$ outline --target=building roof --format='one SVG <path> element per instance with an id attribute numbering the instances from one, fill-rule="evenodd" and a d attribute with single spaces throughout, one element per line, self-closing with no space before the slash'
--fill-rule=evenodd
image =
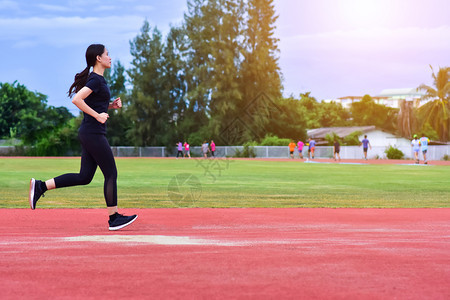
<path id="1" fill-rule="evenodd" d="M 394 97 L 398 96 L 415 97 L 420 97 L 425 94 L 419 90 L 418 92 L 416 88 L 399 88 L 397 89 L 386 89 L 382 90 L 378 96 L 385 97 Z"/>
<path id="2" fill-rule="evenodd" d="M 312 129 L 307 130 L 308 137 L 312 137 L 316 139 L 325 139 L 326 135 L 334 132 L 337 135 L 342 138 L 347 136 L 356 131 L 361 131 L 363 134 L 366 133 L 376 130 L 376 126 L 353 126 L 349 127 L 327 127 Z"/>
<path id="3" fill-rule="evenodd" d="M 363 96 L 343 96 L 345 97 L 340 97 L 336 99 L 342 100 L 346 100 L 348 99 L 355 100 L 362 100 Z M 371 98 L 375 100 L 380 99 L 387 99 L 390 97 L 386 96 L 374 96 L 372 97 L 371 95 Z"/>

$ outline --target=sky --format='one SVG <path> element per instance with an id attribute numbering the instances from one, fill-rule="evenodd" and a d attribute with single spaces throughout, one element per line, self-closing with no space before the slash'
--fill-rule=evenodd
<path id="1" fill-rule="evenodd" d="M 300 94 L 308 92 L 318 100 L 349 96 L 378 95 L 383 89 L 402 88 L 414 88 L 423 83 L 432 85 L 430 64 L 436 72 L 440 67 L 450 67 L 450 0 L 274 0 L 277 19 L 274 34 L 278 40 L 278 57 L 283 81 L 284 95 L 298 98 Z M 48 104 L 54 106 L 66 106 L 75 116 L 79 112 L 67 96 L 67 90 L 72 83 L 75 74 L 85 68 L 85 50 L 90 43 L 101 43 L 106 45 L 113 60 L 118 60 L 128 68 L 132 58 L 130 51 L 130 42 L 138 35 L 145 20 L 165 34 L 171 26 L 181 25 L 187 6 L 187 0 L 37 0 L 0 0 L 0 82 L 12 83 L 16 81 L 30 89 L 48 96 Z"/>

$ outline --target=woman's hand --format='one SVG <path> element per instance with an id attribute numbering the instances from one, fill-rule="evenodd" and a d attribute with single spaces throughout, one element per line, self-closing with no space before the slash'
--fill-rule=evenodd
<path id="1" fill-rule="evenodd" d="M 120 108 L 122 107 L 122 103 L 120 97 L 116 98 L 109 106 L 109 108 L 116 109 Z"/>
<path id="2" fill-rule="evenodd" d="M 110 116 L 106 113 L 100 113 L 96 118 L 96 120 L 102 124 L 104 124 L 107 120 L 109 117 Z"/>

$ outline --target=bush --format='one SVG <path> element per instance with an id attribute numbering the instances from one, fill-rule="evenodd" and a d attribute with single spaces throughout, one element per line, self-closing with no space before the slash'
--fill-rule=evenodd
<path id="1" fill-rule="evenodd" d="M 54 156 L 77 155 L 81 155 L 81 149 L 80 144 L 78 138 L 77 129 L 78 125 L 76 117 L 69 121 L 67 125 L 61 128 L 57 129 L 51 132 L 46 136 L 38 140 L 34 147 L 29 148 L 26 155 L 35 156 Z"/>
<path id="2" fill-rule="evenodd" d="M 361 142 L 360 143 L 359 136 L 363 134 L 364 133 L 360 131 L 356 131 L 352 133 L 345 137 L 344 136 L 343 142 L 345 145 L 350 146 L 359 146 Z"/>
<path id="3" fill-rule="evenodd" d="M 273 136 L 269 134 L 268 133 L 260 143 L 261 146 L 287 146 L 290 142 L 292 140 L 285 138 L 278 138 L 277 136 Z"/>
<path id="4" fill-rule="evenodd" d="M 253 146 L 255 146 L 255 142 L 248 142 L 243 145 L 243 150 L 241 151 L 238 149 L 235 150 L 235 154 L 234 157 L 241 158 L 252 158 L 256 157 L 256 153 Z"/>
<path id="5" fill-rule="evenodd" d="M 404 153 L 400 150 L 392 146 L 388 146 L 390 147 L 385 150 L 385 154 L 386 153 L 388 159 L 403 159 L 404 155 Z"/>
<path id="6" fill-rule="evenodd" d="M 335 140 L 339 142 L 340 145 L 344 144 L 343 143 L 342 139 L 334 132 L 330 133 L 332 134 L 327 134 L 325 137 L 325 139 L 328 143 L 328 145 L 333 146 Z"/>

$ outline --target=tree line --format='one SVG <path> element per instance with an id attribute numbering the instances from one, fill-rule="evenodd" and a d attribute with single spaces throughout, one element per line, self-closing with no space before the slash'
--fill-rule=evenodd
<path id="1" fill-rule="evenodd" d="M 121 97 L 124 105 L 122 109 L 110 113 L 108 124 L 108 138 L 112 146 L 172 146 L 179 141 L 188 141 L 192 145 L 199 145 L 205 140 L 215 139 L 217 145 L 240 145 L 250 142 L 260 142 L 268 136 L 306 140 L 306 130 L 320 127 L 374 125 L 381 129 L 407 137 L 414 132 L 423 131 L 434 140 L 449 141 L 449 68 L 440 68 L 438 73 L 431 72 L 435 81 L 433 87 L 419 86 L 427 92 L 426 97 L 433 100 L 419 110 L 404 102 L 399 109 L 378 105 L 368 94 L 346 111 L 340 104 L 320 102 L 308 93 L 287 97 L 282 96 L 281 72 L 278 63 L 279 53 L 278 40 L 274 35 L 276 17 L 273 0 L 189 0 L 182 24 L 178 26 L 172 26 L 166 36 L 146 21 L 130 44 L 130 52 L 133 58 L 128 70 L 117 60 L 110 71 L 105 73 L 105 78 L 110 86 L 112 97 Z M 18 137 L 27 145 L 34 145 L 34 155 L 57 155 L 76 150 L 78 145 L 75 135 L 82 117 L 72 117 L 66 108 L 47 106 L 45 95 L 28 91 L 22 84 L 0 83 L 0 138 Z"/>

